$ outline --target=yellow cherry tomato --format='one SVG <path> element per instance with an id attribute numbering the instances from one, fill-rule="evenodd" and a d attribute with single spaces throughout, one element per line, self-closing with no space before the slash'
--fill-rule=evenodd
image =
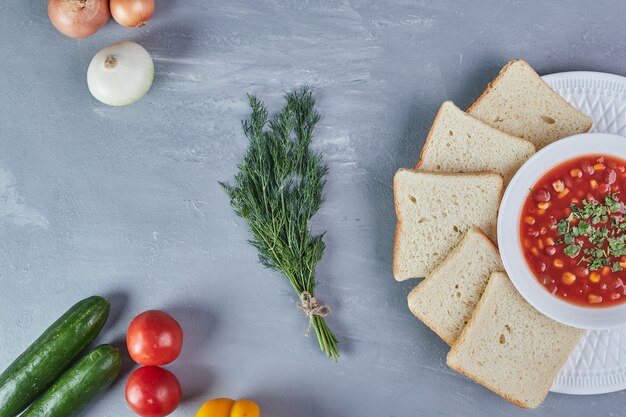
<path id="1" fill-rule="evenodd" d="M 236 402 L 232 407 L 230 417 L 260 417 L 260 409 L 258 405 L 254 402 L 249 400 L 240 400 Z"/>
<path id="2" fill-rule="evenodd" d="M 260 409 L 258 405 L 252 401 L 248 400 L 240 400 L 236 401 L 228 398 L 220 398 L 206 401 L 198 411 L 195 417 L 260 417 Z"/>

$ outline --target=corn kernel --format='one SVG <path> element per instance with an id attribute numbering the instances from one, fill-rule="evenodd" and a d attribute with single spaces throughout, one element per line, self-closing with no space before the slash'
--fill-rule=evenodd
<path id="1" fill-rule="evenodd" d="M 564 265 L 563 261 L 559 259 L 555 259 L 553 263 L 553 265 L 557 268 L 563 268 L 564 266 Z"/>
<path id="2" fill-rule="evenodd" d="M 535 256 L 539 256 L 539 251 L 536 247 L 532 247 L 531 250 L 531 251 Z"/>
<path id="3" fill-rule="evenodd" d="M 570 176 L 573 177 L 578 178 L 582 177 L 582 171 L 579 169 L 578 168 L 570 170 Z"/>
<path id="4" fill-rule="evenodd" d="M 524 219 L 525 223 L 530 224 L 528 225 L 533 225 L 535 223 L 535 219 L 534 218 L 530 216 L 526 216 Z"/>
<path id="5" fill-rule="evenodd" d="M 597 181 L 593 179 L 591 181 L 590 179 L 590 184 L 591 188 L 595 190 L 596 188 L 597 190 L 598 185 Z"/>
<path id="6" fill-rule="evenodd" d="M 539 249 L 543 250 L 545 246 L 544 245 L 543 241 L 542 240 L 538 240 L 538 245 Z"/>
<path id="7" fill-rule="evenodd" d="M 598 163 L 600 164 L 596 164 L 593 166 L 594 170 L 598 171 L 599 170 L 603 170 L 605 168 L 604 164 Z"/>
<path id="8" fill-rule="evenodd" d="M 569 194 L 569 189 L 567 188 L 566 187 L 563 191 L 558 194 L 558 198 L 560 198 L 560 199 L 564 197 L 568 194 Z"/>
<path id="9" fill-rule="evenodd" d="M 539 215 L 543 215 L 545 212 L 545 210 L 537 210 L 536 214 L 537 213 Z"/>
<path id="10" fill-rule="evenodd" d="M 605 266 L 602 270 L 602 275 L 605 276 L 609 275 L 609 274 L 611 271 L 611 269 L 607 266 Z"/>
<path id="11" fill-rule="evenodd" d="M 550 246 L 553 246 L 555 243 L 554 239 L 551 237 L 549 237 L 545 239 L 545 243 Z"/>
<path id="12" fill-rule="evenodd" d="M 566 272 L 562 275 L 561 282 L 564 284 L 568 285 L 572 285 L 576 280 L 576 275 L 570 272 Z"/>
<path id="13" fill-rule="evenodd" d="M 552 185 L 554 190 L 558 193 L 562 192 L 565 188 L 565 184 L 564 183 L 562 180 L 558 180 L 554 182 L 553 183 Z"/>
<path id="14" fill-rule="evenodd" d="M 619 262 L 619 264 L 622 268 L 626 269 L 626 262 L 622 261 L 623 262 Z"/>
<path id="15" fill-rule="evenodd" d="M 588 302 L 591 304 L 597 304 L 602 302 L 602 296 L 595 295 L 593 294 L 589 294 L 588 297 Z"/>
<path id="16" fill-rule="evenodd" d="M 537 207 L 541 210 L 545 210 L 549 207 L 550 203 L 548 202 L 541 202 L 537 204 Z"/>
<path id="17" fill-rule="evenodd" d="M 589 276 L 589 280 L 593 283 L 597 283 L 599 282 L 601 278 L 600 274 L 596 272 L 592 272 Z"/>

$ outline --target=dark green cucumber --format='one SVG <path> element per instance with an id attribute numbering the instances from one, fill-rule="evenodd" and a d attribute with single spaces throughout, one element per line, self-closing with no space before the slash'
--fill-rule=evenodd
<path id="1" fill-rule="evenodd" d="M 109 345 L 101 345 L 88 354 L 67 371 L 39 398 L 31 406 L 21 417 L 76 417 L 99 395 L 109 387 L 119 375 L 122 365 L 122 357 L 119 349 Z"/>
<path id="2" fill-rule="evenodd" d="M 76 356 L 82 352 L 97 336 L 107 320 L 110 308 L 109 302 L 101 297 L 93 296 L 79 302 L 72 307 L 54 323 L 20 356 L 0 375 L 0 417 L 14 417 L 20 414 L 29 404 L 52 384 L 67 368 Z"/>

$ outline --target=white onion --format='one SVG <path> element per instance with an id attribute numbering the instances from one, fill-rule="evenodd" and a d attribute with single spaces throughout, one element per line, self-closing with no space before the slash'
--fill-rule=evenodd
<path id="1" fill-rule="evenodd" d="M 90 92 L 97 99 L 106 104 L 114 106 L 122 106 L 131 104 L 142 98 L 148 91 L 152 84 L 154 76 L 154 64 L 148 52 L 141 46 L 133 42 L 127 41 L 112 44 L 99 51 L 92 60 L 89 66 L 87 74 L 87 80 Z"/>

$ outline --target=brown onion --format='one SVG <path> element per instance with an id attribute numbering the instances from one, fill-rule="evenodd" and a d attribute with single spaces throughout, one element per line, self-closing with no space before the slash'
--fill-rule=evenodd
<path id="1" fill-rule="evenodd" d="M 67 36 L 73 38 L 85 38 L 91 36 L 106 24 L 110 17 L 110 14 L 107 0 L 49 0 L 48 5 L 48 14 L 52 24 L 58 31 Z"/>
<path id="2" fill-rule="evenodd" d="M 140 27 L 146 24 L 154 14 L 155 4 L 154 0 L 110 0 L 110 8 L 113 18 L 121 25 L 128 27 Z"/>

